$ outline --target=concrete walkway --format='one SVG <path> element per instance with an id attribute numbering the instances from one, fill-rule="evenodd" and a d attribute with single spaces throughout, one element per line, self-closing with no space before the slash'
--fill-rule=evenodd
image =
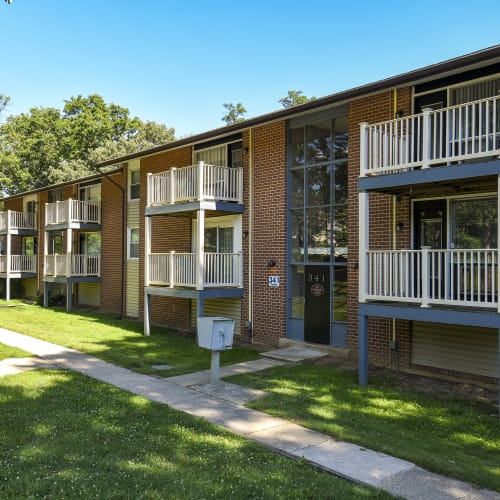
<path id="1" fill-rule="evenodd" d="M 201 417 L 230 431 L 268 446 L 275 451 L 294 458 L 303 458 L 313 465 L 337 475 L 359 483 L 382 489 L 394 495 L 416 500 L 481 499 L 500 499 L 500 494 L 492 491 L 477 489 L 466 483 L 428 472 L 409 462 L 351 444 L 334 440 L 328 436 L 299 426 L 281 418 L 274 417 L 242 406 L 242 402 L 256 395 L 244 387 L 242 394 L 234 384 L 221 383 L 211 387 L 208 383 L 209 371 L 165 379 L 161 379 L 135 373 L 82 353 L 0 328 L 0 342 L 32 353 L 39 357 L 28 361 L 24 358 L 6 360 L 0 364 L 0 374 L 17 373 L 26 369 L 42 367 L 57 367 L 72 370 L 195 416 Z M 263 369 L 281 362 L 263 359 L 221 369 L 221 376 Z M 245 397 L 245 388 L 249 392 Z"/>

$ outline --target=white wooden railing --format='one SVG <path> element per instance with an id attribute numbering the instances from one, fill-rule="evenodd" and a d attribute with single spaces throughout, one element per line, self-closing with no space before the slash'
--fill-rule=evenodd
<path id="1" fill-rule="evenodd" d="M 433 250 L 425 248 L 421 250 L 368 251 L 366 256 L 367 260 L 368 282 L 367 299 L 418 303 L 424 307 L 434 304 L 496 308 L 498 304 L 498 251 L 490 249 L 456 250 Z"/>
<path id="2" fill-rule="evenodd" d="M 100 255 L 80 255 L 82 254 L 71 255 L 71 267 L 68 269 L 68 256 L 65 254 L 55 254 L 51 255 L 46 255 L 44 259 L 44 276 L 50 276 L 73 277 L 77 276 L 82 277 L 87 277 L 100 276 L 101 272 L 100 267 Z"/>
<path id="3" fill-rule="evenodd" d="M 158 174 L 148 174 L 147 181 L 147 206 L 165 205 L 194 200 L 217 200 L 243 203 L 243 169 L 211 165 L 200 162 L 196 165 L 180 168 L 174 168 Z"/>
<path id="4" fill-rule="evenodd" d="M 148 255 L 148 263 L 149 275 L 146 280 L 151 285 L 175 287 L 196 287 L 200 281 L 197 274 L 198 255 L 194 253 L 183 253 L 172 252 L 168 253 L 154 253 Z M 237 253 L 205 253 L 203 260 L 203 274 L 202 287 L 242 287 L 242 263 L 241 252 Z"/>
<path id="5" fill-rule="evenodd" d="M 0 212 L 0 231 L 19 230 L 36 230 L 36 217 L 35 213 L 27 212 L 20 212 L 8 210 L 9 211 Z"/>
<path id="6" fill-rule="evenodd" d="M 360 176 L 397 172 L 415 168 L 428 168 L 434 165 L 471 160 L 500 154 L 500 96 L 436 110 L 426 109 L 422 113 L 374 124 L 361 123 L 360 152 Z"/>
<path id="7" fill-rule="evenodd" d="M 4 255 L 0 257 L 0 273 L 4 274 L 23 273 L 36 273 L 36 262 L 37 260 L 35 255 L 10 255 L 10 257 Z"/>
<path id="8" fill-rule="evenodd" d="M 101 216 L 100 203 L 68 199 L 69 200 L 60 201 L 53 203 L 47 203 L 45 213 L 45 224 L 49 225 L 69 223 L 83 223 L 100 224 L 101 220 Z"/>

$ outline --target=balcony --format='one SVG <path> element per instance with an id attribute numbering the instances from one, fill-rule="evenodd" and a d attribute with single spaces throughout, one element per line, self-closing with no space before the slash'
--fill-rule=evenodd
<path id="1" fill-rule="evenodd" d="M 67 199 L 69 200 L 60 201 L 53 203 L 47 203 L 45 211 L 45 226 L 69 225 L 92 224 L 101 224 L 101 216 L 100 203 Z"/>
<path id="2" fill-rule="evenodd" d="M 241 252 L 235 253 L 205 253 L 200 255 L 195 253 L 181 253 L 172 252 L 168 253 L 154 253 L 148 255 L 148 265 L 146 279 L 147 285 L 168 287 L 172 288 L 179 287 L 195 288 L 199 290 L 207 288 L 242 287 L 242 259 Z"/>
<path id="3" fill-rule="evenodd" d="M 36 231 L 36 214 L 29 212 L 20 212 L 8 210 L 9 211 L 0 212 L 0 232 L 8 233 L 22 231 Z"/>
<path id="4" fill-rule="evenodd" d="M 2 255 L 4 256 L 0 256 L 0 274 L 7 275 L 36 274 L 36 269 L 37 259 L 36 255 L 12 255 L 8 256 Z"/>
<path id="5" fill-rule="evenodd" d="M 500 155 L 500 96 L 436 110 L 426 109 L 422 113 L 375 124 L 361 123 L 360 151 L 361 155 L 360 176 L 381 175 L 402 172 L 420 168 L 425 169 L 433 166 L 476 161 Z"/>
<path id="6" fill-rule="evenodd" d="M 369 300 L 410 303 L 426 307 L 433 305 L 463 306 L 498 310 L 499 305 L 498 300 L 498 249 L 437 250 L 424 248 L 420 250 L 396 250 L 370 251 L 366 252 L 366 275 L 362 286 L 367 290 L 363 295 Z"/>
<path id="7" fill-rule="evenodd" d="M 77 254 L 73 255 L 63 254 L 56 254 L 52 255 L 46 255 L 44 259 L 44 276 L 51 277 L 62 277 L 66 278 L 79 277 L 100 277 L 100 266 L 101 262 L 100 255 L 89 255 Z"/>
<path id="8" fill-rule="evenodd" d="M 196 165 L 180 168 L 174 168 L 158 174 L 148 174 L 147 185 L 147 206 L 150 207 L 170 205 L 195 201 L 219 201 L 243 203 L 243 169 L 211 165 L 200 162 Z"/>

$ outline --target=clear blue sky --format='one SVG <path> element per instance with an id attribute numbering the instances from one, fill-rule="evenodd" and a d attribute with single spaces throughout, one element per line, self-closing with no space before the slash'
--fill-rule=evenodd
<path id="1" fill-rule="evenodd" d="M 278 101 L 290 89 L 302 90 L 305 95 L 319 97 L 395 75 L 500 43 L 500 0 L 452 1 L 394 1 L 332 0 L 304 1 L 256 0 L 249 2 L 218 0 L 13 0 L 11 6 L 0 0 L 0 94 L 11 95 L 12 103 L 3 114 L 19 114 L 37 106 L 62 108 L 64 100 L 74 95 L 98 93 L 107 101 L 127 107 L 133 115 L 175 127 L 178 138 L 222 126 L 223 102 L 242 102 L 251 117 L 280 109 Z"/>

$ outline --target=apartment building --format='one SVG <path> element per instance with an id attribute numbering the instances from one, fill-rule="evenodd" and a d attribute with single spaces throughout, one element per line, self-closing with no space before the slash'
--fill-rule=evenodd
<path id="1" fill-rule="evenodd" d="M 416 372 L 461 378 L 495 384 L 499 379 L 498 218 L 500 159 L 500 45 L 484 50 L 208 132 L 99 164 L 101 168 L 117 166 L 116 183 L 100 175 L 101 219 L 80 221 L 76 227 L 67 222 L 43 223 L 43 262 L 39 261 L 37 275 L 46 292 L 56 285 L 71 285 L 73 300 L 93 303 L 104 309 L 121 311 L 127 316 L 144 319 L 144 332 L 149 335 L 152 322 L 186 330 L 195 330 L 197 316 L 225 316 L 235 319 L 237 336 L 242 340 L 275 345 L 288 341 L 327 345 L 359 355 L 359 382 L 367 383 L 368 363 Z M 99 277 L 92 259 L 77 261 L 91 276 L 68 276 L 68 256 L 93 254 L 99 232 L 102 238 Z M 91 180 L 64 187 L 69 191 L 64 198 L 92 203 L 98 193 Z M 3 245 L 24 254 L 16 239 L 31 236 L 11 233 Z M 18 211 L 28 195 L 3 201 Z M 117 202 L 105 218 L 108 191 L 113 191 Z M 56 281 L 50 273 L 58 266 L 67 274 Z M 63 263 L 52 255 L 67 255 Z"/>

